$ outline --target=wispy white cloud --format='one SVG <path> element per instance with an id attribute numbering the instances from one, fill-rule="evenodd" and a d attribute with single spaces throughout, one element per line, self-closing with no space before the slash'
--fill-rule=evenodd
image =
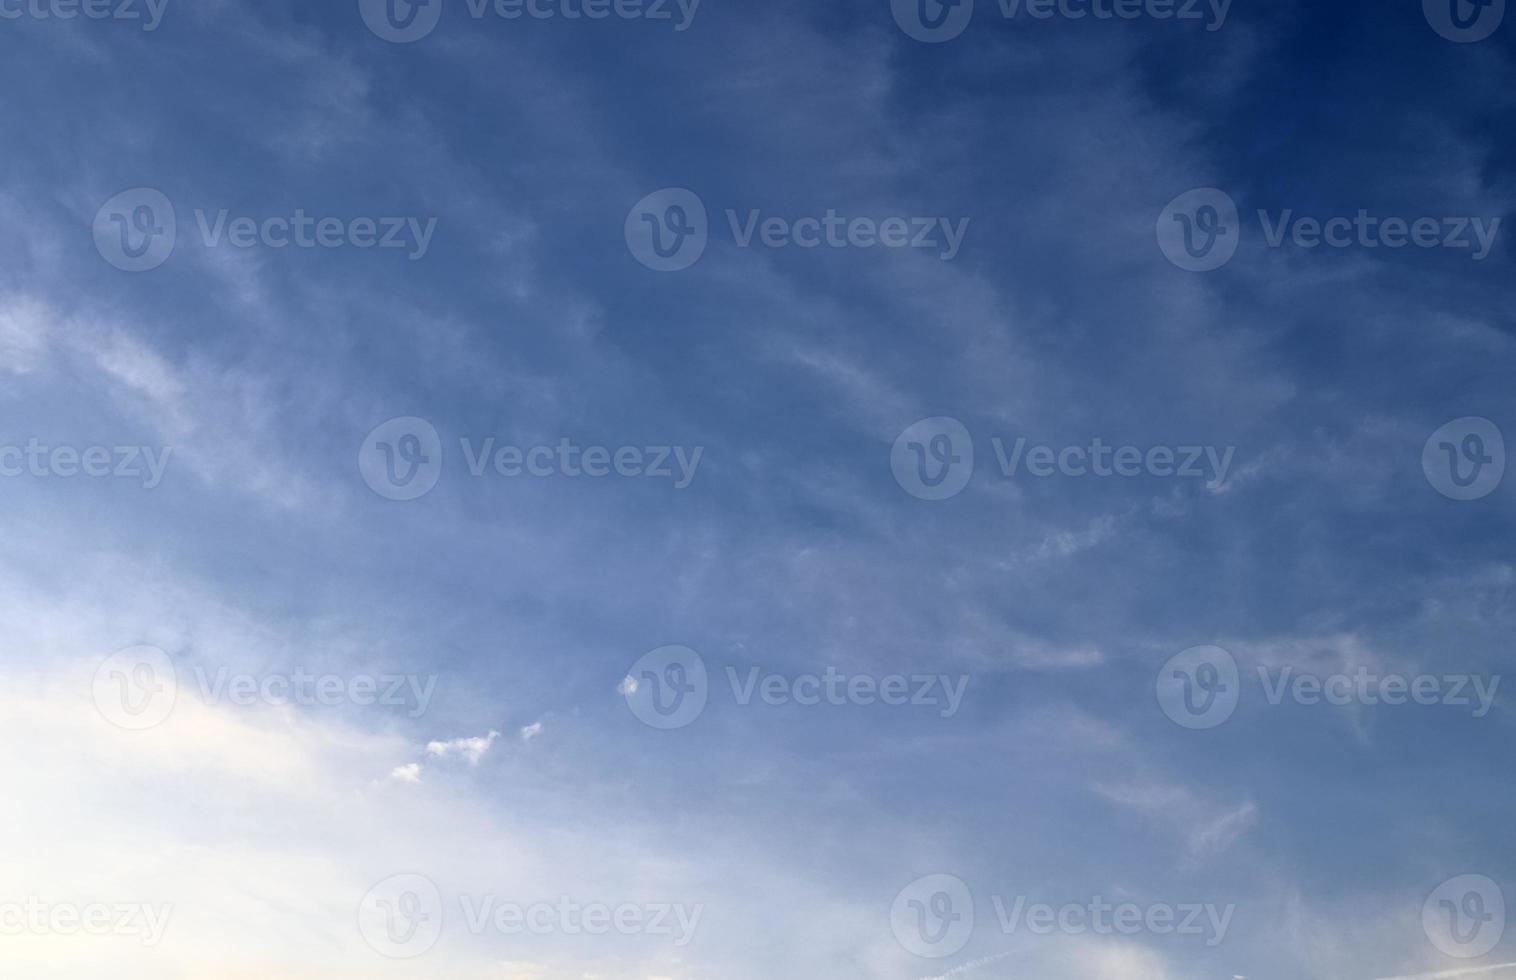
<path id="1" fill-rule="evenodd" d="M 491 730 L 486 736 L 458 738 L 450 740 L 429 742 L 426 747 L 427 754 L 443 760 L 454 754 L 462 756 L 471 765 L 478 765 L 493 745 L 501 736 L 500 732 Z"/>

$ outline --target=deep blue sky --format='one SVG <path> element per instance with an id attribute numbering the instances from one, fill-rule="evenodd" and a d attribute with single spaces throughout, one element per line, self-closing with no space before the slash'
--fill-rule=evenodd
<path id="1" fill-rule="evenodd" d="M 4 723 L 19 767 L 0 896 L 114 894 L 192 905 L 156 950 L 78 949 L 37 937 L 14 953 L 34 976 L 340 976 L 705 978 L 982 976 L 1166 980 L 1384 978 L 1516 960 L 1516 932 L 1472 961 L 1444 955 L 1422 929 L 1422 900 L 1454 875 L 1484 874 L 1515 901 L 1509 707 L 1268 705 L 1256 670 L 1500 675 L 1516 624 L 1511 481 L 1476 501 L 1450 500 L 1422 472 L 1423 445 L 1445 422 L 1475 416 L 1516 435 L 1511 218 L 1516 22 L 1468 45 L 1439 37 L 1417 0 L 1235 2 L 1219 31 L 1194 23 L 1006 19 L 984 0 L 960 37 L 932 45 L 908 38 L 885 0 L 703 0 L 688 31 L 645 21 L 475 20 L 454 0 L 431 37 L 396 45 L 372 34 L 352 2 L 170 2 L 158 30 L 116 21 L 0 20 L 0 380 L 0 445 L 174 447 L 164 481 L 6 476 L 0 674 L 19 692 Z M 703 902 L 703 930 L 691 945 L 456 935 L 417 962 L 377 958 L 352 929 L 352 905 L 372 882 L 403 870 L 428 873 L 444 893 Z M 99 659 L 136 643 L 161 647 L 180 669 L 436 673 L 437 695 L 423 715 L 358 707 L 200 706 L 145 735 L 102 728 L 87 695 Z M 990 897 L 1237 905 L 1227 938 L 1003 935 Z M 459 441 L 703 449 L 694 480 L 470 477 Z M 962 708 L 735 704 L 725 667 L 779 672 L 966 676 Z M 990 440 L 1038 444 L 1233 447 L 1228 480 L 1001 475 Z M 961 250 L 738 247 L 726 213 L 969 220 Z M 264 217 L 435 218 L 429 250 L 236 248 L 202 241 L 195 211 Z M 1502 219 L 1490 250 L 1268 247 L 1257 212 L 1326 218 Z M 642 726 L 617 687 L 639 656 L 672 643 L 698 650 L 713 677 L 710 704 L 686 729 Z M 1199 644 L 1225 647 L 1242 669 L 1243 702 L 1221 727 L 1192 731 L 1159 710 L 1154 684 L 1168 658 Z M 962 878 L 976 895 L 976 933 L 953 957 L 920 959 L 892 936 L 890 905 L 909 883 L 935 873 Z M 422 417 L 439 433 L 445 462 L 435 490 L 407 503 L 372 492 L 355 462 L 371 431 L 393 417 Z M 710 240 L 698 263 L 675 273 L 646 269 L 623 233 L 630 209 L 660 188 L 688 188 L 708 210 Z M 956 418 L 975 441 L 974 477 L 949 500 L 918 500 L 891 475 L 891 446 L 918 419 Z M 1242 217 L 1237 255 L 1213 272 L 1169 262 L 1154 233 L 1178 195 L 1209 186 L 1230 195 Z M 125 273 L 98 251 L 92 229 L 117 193 L 154 188 L 174 204 L 178 242 L 159 268 Z M 505 733 L 475 765 L 426 756 L 427 742 Z M 83 795 L 123 815 L 113 827 L 71 802 Z M 424 759 L 419 783 L 390 774 Z M 186 859 L 218 881 L 184 878 Z"/>

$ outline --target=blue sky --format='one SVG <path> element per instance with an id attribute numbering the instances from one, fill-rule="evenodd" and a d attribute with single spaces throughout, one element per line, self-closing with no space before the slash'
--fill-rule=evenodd
<path id="1" fill-rule="evenodd" d="M 909 3 L 710 0 L 650 17 L 503 17 L 444 0 L 434 30 L 406 43 L 379 37 L 358 4 L 168 0 L 159 20 L 43 16 L 46 1 L 1 2 L 0 373 L 0 492 L 6 499 L 0 729 L 13 751 L 0 821 L 0 958 L 29 977 L 847 978 L 1010 977 L 1093 980 L 1367 979 L 1496 966 L 1516 960 L 1516 938 L 1487 921 L 1466 944 L 1438 931 L 1443 898 L 1470 915 L 1516 893 L 1509 835 L 1511 712 L 1500 682 L 1516 617 L 1512 492 L 1499 433 L 1516 424 L 1509 214 L 1514 191 L 1512 23 L 1472 41 L 1441 16 L 1503 22 L 1504 4 L 1232 2 L 1224 18 L 1072 17 L 978 0 L 952 37 L 914 38 Z M 560 900 L 701 911 L 692 935 L 469 928 L 469 908 Z M 998 912 L 1022 904 L 1232 908 L 1223 935 L 1004 928 Z M 158 939 L 9 926 L 5 911 L 28 904 L 172 907 Z M 435 886 L 440 937 L 425 949 L 374 941 L 374 895 L 400 874 Z M 1173 718 L 1173 657 L 1201 646 L 1237 669 L 1221 724 Z M 1299 677 L 1436 678 L 1435 704 L 1317 703 L 1287 685 Z M 672 662 L 705 668 L 704 710 L 674 718 L 655 711 Z M 177 699 L 147 726 L 109 706 L 118 665 L 122 680 Z M 672 202 L 697 225 L 663 272 L 642 230 L 674 231 Z M 1091 441 L 1144 454 L 1132 477 L 1093 472 Z M 330 224 L 331 247 L 278 246 L 298 213 Z M 334 679 L 342 693 L 313 700 L 271 683 L 300 671 Z M 827 673 L 866 685 L 808 706 L 796 696 Z M 603 476 L 572 475 L 590 446 L 627 453 Z M 973 924 L 941 942 L 911 900 Z M 1181 230 L 1206 228 L 1215 206 L 1220 236 L 1185 259 Z M 405 678 L 396 700 L 353 693 L 361 678 Z M 939 500 L 912 473 L 939 478 L 939 448 L 959 457 Z M 1485 481 L 1465 494 L 1440 469 L 1476 461 Z M 837 246 L 801 244 L 830 215 L 847 223 Z M 899 705 L 865 693 L 898 676 L 914 694 Z M 1041 445 L 1066 461 L 1039 477 L 1027 452 Z M 925 246 L 877 243 L 892 218 Z M 1188 476 L 1147 453 L 1197 451 Z M 772 676 L 781 697 L 740 696 L 749 679 Z M 121 246 L 144 241 L 152 268 L 133 272 Z M 215 678 L 245 677 L 260 693 L 237 699 Z M 1372 218 L 1324 245 L 1321 224 Z M 1427 218 L 1426 246 L 1391 240 Z M 79 472 L 92 448 L 112 475 Z"/>

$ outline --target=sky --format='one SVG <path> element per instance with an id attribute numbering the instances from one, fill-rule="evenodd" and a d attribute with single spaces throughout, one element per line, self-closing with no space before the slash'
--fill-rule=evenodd
<path id="1" fill-rule="evenodd" d="M 0 740 L 0 973 L 36 979 L 438 978 L 488 980 L 1344 980 L 1502 973 L 1516 957 L 1511 765 L 1516 504 L 1502 433 L 1516 425 L 1511 206 L 1516 194 L 1516 29 L 1501 0 L 831 0 L 322 0 L 0 0 L 0 496 Z"/>

